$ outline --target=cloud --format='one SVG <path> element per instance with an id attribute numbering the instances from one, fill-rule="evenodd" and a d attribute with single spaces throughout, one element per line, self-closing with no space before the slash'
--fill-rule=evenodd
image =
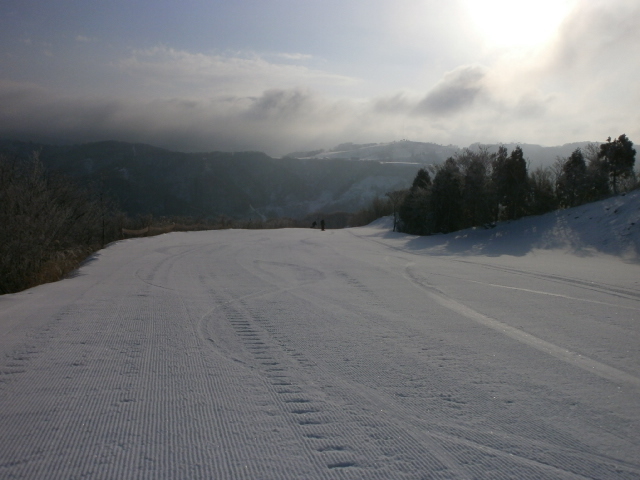
<path id="1" fill-rule="evenodd" d="M 180 98 L 144 100 L 128 98 L 90 98 L 78 96 L 61 96 L 55 92 L 34 85 L 0 82 L 0 101 L 4 103 L 0 115 L 0 136 L 11 138 L 58 139 L 74 142 L 83 142 L 113 139 L 127 141 L 149 143 L 167 148 L 186 151 L 230 150 L 261 150 L 274 155 L 280 155 L 315 142 L 332 142 L 334 138 L 341 138 L 341 131 L 350 136 L 354 122 L 353 113 L 348 104 L 328 98 L 316 92 L 300 89 L 275 89 L 266 91 L 255 97 L 225 96 L 208 99 L 196 99 Z"/>
<path id="2" fill-rule="evenodd" d="M 286 60 L 297 61 L 309 60 L 313 58 L 313 56 L 308 54 L 296 53 L 279 53 L 275 55 L 277 56 L 286 59 Z"/>
<path id="3" fill-rule="evenodd" d="M 628 133 L 634 141 L 634 132 L 627 129 L 605 133 L 600 125 L 594 126 L 589 116 L 584 114 L 584 125 L 578 125 L 570 112 L 562 112 L 556 98 L 541 91 L 523 89 L 519 94 L 500 97 L 499 87 L 493 83 L 495 72 L 487 69 L 483 78 L 482 102 L 477 99 L 451 114 L 426 115 L 412 113 L 426 99 L 403 92 L 385 97 L 367 100 L 339 99 L 311 89 L 298 88 L 265 90 L 258 95 L 221 95 L 205 98 L 184 97 L 162 98 L 107 97 L 101 98 L 65 95 L 34 85 L 0 82 L 0 101 L 3 105 L 0 115 L 0 135 L 6 138 L 59 139 L 74 142 L 98 141 L 111 139 L 147 143 L 180 151 L 243 150 L 260 150 L 276 156 L 299 150 L 330 147 L 346 141 L 361 143 L 389 141 L 402 138 L 463 146 L 475 142 L 520 141 L 531 142 L 531 136 L 553 139 L 546 144 L 560 144 L 575 140 L 566 125 L 579 126 L 580 140 L 596 140 L 606 134 Z"/>
<path id="4" fill-rule="evenodd" d="M 301 86 L 312 88 L 331 88 L 350 87 L 359 82 L 353 78 L 303 66 L 286 63 L 270 62 L 263 57 L 252 52 L 238 52 L 234 54 L 215 54 L 193 53 L 161 46 L 143 50 L 134 50 L 129 57 L 119 62 L 118 66 L 121 71 L 148 87 L 156 94 L 186 95 L 221 94 L 250 95 L 274 88 L 295 88 Z M 279 54 L 283 58 L 300 60 L 308 57 L 298 54 Z"/>
<path id="5" fill-rule="evenodd" d="M 637 112 L 637 106 L 640 102 L 640 89 L 636 80 L 640 75 L 640 58 L 637 54 L 637 47 L 640 43 L 640 5 L 636 0 L 592 1 L 579 1 L 577 6 L 565 20 L 553 42 L 528 63 L 519 76 L 519 80 L 526 85 L 535 85 L 543 94 L 547 101 L 543 101 L 546 109 L 544 122 L 548 125 L 555 125 L 559 132 L 581 131 L 593 135 L 600 132 L 597 138 L 603 139 L 607 136 L 631 131 L 640 136 L 640 116 Z"/>
<path id="6" fill-rule="evenodd" d="M 607 73 L 603 66 L 612 67 L 616 70 L 625 69 L 631 64 L 639 65 L 637 55 L 627 56 L 631 53 L 635 52 L 640 41 L 640 31 L 637 26 L 640 21 L 640 4 L 634 0 L 621 0 L 613 1 L 594 0 L 580 2 L 580 7 L 575 9 L 564 22 L 557 38 L 546 53 L 548 57 L 548 68 L 561 69 L 567 73 L 587 70 L 594 74 Z M 622 63 L 615 67 L 620 60 Z"/>
<path id="7" fill-rule="evenodd" d="M 397 127 L 397 115 L 376 111 L 375 102 L 337 99 L 314 90 L 298 88 L 265 90 L 258 96 L 223 95 L 205 99 L 184 98 L 178 97 L 166 99 L 102 98 L 62 95 L 35 85 L 0 83 L 0 100 L 4 103 L 0 114 L 0 136 L 40 140 L 57 139 L 73 142 L 101 141 L 110 139 L 147 143 L 180 151 L 243 150 L 260 150 L 276 156 L 307 148 L 323 148 L 347 141 L 364 142 L 400 139 L 407 130 L 429 135 L 437 131 L 431 129 L 427 132 L 419 121 L 405 130 Z M 451 140 L 447 135 L 431 136 L 433 141 Z"/>
<path id="8" fill-rule="evenodd" d="M 373 100 L 373 111 L 376 113 L 386 115 L 395 115 L 406 114 L 415 108 L 416 104 L 415 100 L 409 98 L 407 94 L 401 92 L 391 95 L 378 98 Z"/>
<path id="9" fill-rule="evenodd" d="M 542 119 L 552 106 L 555 99 L 555 95 L 545 95 L 542 91 L 532 90 L 523 92 L 515 103 L 512 109 L 514 116 L 520 118 L 527 118 Z"/>
<path id="10" fill-rule="evenodd" d="M 476 98 L 480 95 L 484 88 L 483 82 L 486 75 L 486 69 L 479 66 L 462 66 L 446 74 L 443 78 L 427 95 L 416 107 L 415 113 L 422 114 L 446 115 L 458 112 L 473 105 Z"/>
<path id="11" fill-rule="evenodd" d="M 578 2 L 553 39 L 541 48 L 524 52 L 507 52 L 502 56 L 493 58 L 487 66 L 463 65 L 447 73 L 428 91 L 411 112 L 422 121 L 415 130 L 440 138 L 450 135 L 456 143 L 513 140 L 550 145 L 587 140 L 603 140 L 609 135 L 618 135 L 624 132 L 637 138 L 640 134 L 640 114 L 636 106 L 640 103 L 640 86 L 634 79 L 640 77 L 640 58 L 635 50 L 640 43 L 640 3 L 628 0 L 592 0 Z M 388 96 L 377 104 L 379 112 L 402 112 L 409 98 Z"/>
<path id="12" fill-rule="evenodd" d="M 277 89 L 265 91 L 261 97 L 253 99 L 253 103 L 245 113 L 248 117 L 257 120 L 277 120 L 298 118 L 307 114 L 311 111 L 315 110 L 314 99 L 310 91 L 304 91 L 300 89 L 287 90 Z"/>
<path id="13" fill-rule="evenodd" d="M 582 140 L 599 140 L 625 133 L 636 143 L 640 142 L 640 89 L 635 79 L 640 76 L 640 58 L 635 51 L 640 43 L 640 5 L 634 0 L 577 0 L 575 10 L 568 16 L 554 40 L 537 51 L 482 58 L 482 66 L 472 60 L 435 76 L 437 62 L 423 66 L 431 81 L 422 80 L 422 90 L 400 83 L 380 90 L 374 79 L 359 79 L 328 68 L 329 63 L 303 54 L 283 53 L 258 54 L 251 52 L 198 53 L 161 46 L 130 51 L 92 76 L 79 69 L 68 74 L 82 77 L 87 87 L 75 93 L 65 79 L 57 83 L 59 90 L 28 83 L 0 82 L 0 137 L 59 138 L 76 142 L 111 139 L 149 143 L 168 148 L 187 151 L 218 150 L 261 150 L 277 156 L 293 151 L 326 148 L 348 141 L 359 143 L 383 142 L 402 138 L 463 146 L 475 142 L 517 141 L 553 145 Z M 380 71 L 379 64 L 370 71 Z"/>

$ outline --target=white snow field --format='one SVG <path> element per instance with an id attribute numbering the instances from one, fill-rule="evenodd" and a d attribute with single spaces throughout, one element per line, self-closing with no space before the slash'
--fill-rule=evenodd
<path id="1" fill-rule="evenodd" d="M 389 219 L 361 228 L 325 231 L 302 229 L 176 233 L 118 242 L 99 252 L 70 279 L 0 298 L 0 479 L 419 479 L 428 478 L 475 479 L 639 479 L 640 470 L 640 191 L 591 205 L 478 230 L 422 238 L 389 232 Z"/>

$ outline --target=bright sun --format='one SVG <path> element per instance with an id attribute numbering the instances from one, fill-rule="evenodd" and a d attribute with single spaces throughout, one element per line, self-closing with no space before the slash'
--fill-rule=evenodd
<path id="1" fill-rule="evenodd" d="M 498 48 L 521 47 L 533 47 L 543 43 L 552 37 L 563 20 L 569 12 L 574 2 L 573 0 L 465 0 L 466 7 L 476 28 L 485 39 L 489 46 Z"/>

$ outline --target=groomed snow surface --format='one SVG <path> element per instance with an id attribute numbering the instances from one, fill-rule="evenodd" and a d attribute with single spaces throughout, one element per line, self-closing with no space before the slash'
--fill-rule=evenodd
<path id="1" fill-rule="evenodd" d="M 0 478 L 51 479 L 361 479 L 484 478 L 639 479 L 640 470 L 640 191 L 591 205 L 483 229 L 422 238 L 389 232 L 389 219 L 361 228 L 325 231 L 302 229 L 176 233 L 118 242 L 99 252 L 70 279 L 0 298 Z"/>

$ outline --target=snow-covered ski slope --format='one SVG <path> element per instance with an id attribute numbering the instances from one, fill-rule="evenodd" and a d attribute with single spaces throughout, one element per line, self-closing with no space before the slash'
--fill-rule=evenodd
<path id="1" fill-rule="evenodd" d="M 177 233 L 119 242 L 100 252 L 70 279 L 0 298 L 0 478 L 49 479 L 366 479 L 481 478 L 640 479 L 640 268 L 637 257 L 640 198 L 637 193 L 589 206 L 483 229 L 425 238 L 389 233 L 388 219 L 367 227 L 323 232 L 309 229 Z"/>

